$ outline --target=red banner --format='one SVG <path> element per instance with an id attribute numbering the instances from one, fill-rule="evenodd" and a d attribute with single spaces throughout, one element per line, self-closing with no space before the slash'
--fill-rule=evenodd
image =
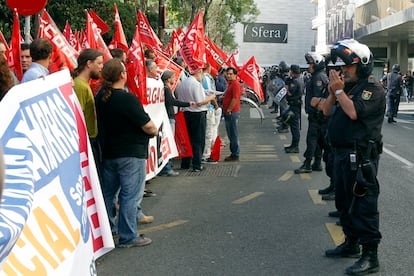
<path id="1" fill-rule="evenodd" d="M 188 157 L 192 157 L 193 155 L 192 148 L 185 119 L 184 117 L 184 113 L 181 111 L 176 114 L 175 131 L 175 140 L 178 152 L 178 158 Z"/>
<path id="2" fill-rule="evenodd" d="M 38 36 L 49 40 L 52 43 L 53 47 L 52 62 L 50 66 L 50 73 L 66 68 L 73 70 L 77 65 L 77 60 L 78 53 L 69 43 L 65 38 L 58 28 L 53 20 L 47 12 L 48 11 L 44 11 L 40 19 L 39 29 Z"/>
<path id="3" fill-rule="evenodd" d="M 100 35 L 102 35 L 110 30 L 110 28 L 95 12 L 91 9 L 90 8 L 89 13 L 90 15 L 97 26 L 97 31 L 98 31 Z"/>
<path id="4" fill-rule="evenodd" d="M 229 55 L 220 48 L 207 36 L 205 36 L 204 44 L 205 44 L 206 51 L 206 55 L 207 63 L 208 61 L 211 65 L 213 67 L 218 71 L 219 69 L 225 65 L 225 61 L 229 58 Z"/>
<path id="5" fill-rule="evenodd" d="M 19 20 L 17 12 L 15 10 L 14 15 L 13 28 L 11 42 L 11 46 L 9 50 L 8 61 L 9 66 L 11 70 L 13 70 L 16 76 L 19 81 L 22 79 L 23 73 L 21 63 L 20 45 L 22 40 L 20 30 Z"/>
<path id="6" fill-rule="evenodd" d="M 148 20 L 144 14 L 139 10 L 137 15 L 138 19 L 138 26 L 141 39 L 142 43 L 148 48 L 152 49 L 156 49 L 162 52 L 163 50 L 163 45 L 153 30 Z"/>
<path id="7" fill-rule="evenodd" d="M 259 75 L 260 69 L 255 60 L 254 56 L 252 56 L 244 65 L 241 69 L 238 75 L 240 79 L 258 95 L 261 101 L 265 100 L 264 99 L 262 88 L 260 84 L 260 79 Z"/>
<path id="8" fill-rule="evenodd" d="M 136 26 L 136 30 L 130 47 L 127 53 L 127 62 L 126 67 L 128 76 L 127 79 L 127 85 L 131 92 L 135 94 L 140 100 L 143 105 L 147 104 L 146 91 L 146 70 L 144 54 L 142 47 L 140 34 L 138 26 Z"/>
<path id="9" fill-rule="evenodd" d="M 128 50 L 128 46 L 120 18 L 118 11 L 117 5 L 115 4 L 114 3 L 115 22 L 114 20 L 115 29 L 113 38 L 108 47 L 111 48 L 120 48 L 124 50 L 126 53 Z"/>
<path id="10" fill-rule="evenodd" d="M 185 61 L 191 74 L 200 69 L 205 67 L 206 63 L 206 57 L 204 41 L 204 34 L 203 11 L 200 11 L 194 19 L 185 35 L 180 51 L 181 55 Z"/>
<path id="11" fill-rule="evenodd" d="M 169 70 L 173 72 L 174 72 L 175 78 L 175 82 L 173 86 L 172 84 L 171 91 L 172 91 L 176 90 L 175 89 L 181 74 L 184 69 L 180 66 L 174 62 L 163 53 L 158 51 L 156 51 L 157 53 L 157 57 L 156 61 L 159 75 L 161 75 L 165 70 Z"/>
<path id="12" fill-rule="evenodd" d="M 104 57 L 104 62 L 108 61 L 108 60 L 112 59 L 112 57 L 109 50 L 104 41 L 99 31 L 96 23 L 92 17 L 87 11 L 86 13 L 87 20 L 86 29 L 86 38 L 90 48 L 93 48 L 98 50 L 101 51 Z"/>

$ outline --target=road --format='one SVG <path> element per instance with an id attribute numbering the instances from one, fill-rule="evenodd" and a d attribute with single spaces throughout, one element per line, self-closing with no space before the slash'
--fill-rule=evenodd
<path id="1" fill-rule="evenodd" d="M 353 263 L 353 259 L 329 259 L 323 256 L 326 249 L 335 247 L 344 238 L 341 229 L 335 225 L 336 220 L 327 216 L 328 212 L 334 210 L 334 203 L 322 201 L 316 190 L 328 186 L 328 179 L 324 172 L 298 175 L 293 174 L 293 170 L 301 165 L 305 148 L 307 120 L 303 113 L 300 150 L 300 154 L 285 154 L 282 146 L 290 144 L 290 133 L 280 134 L 275 131 L 274 115 L 263 107 L 266 118 L 262 124 L 255 110 L 243 105 L 239 128 L 241 144 L 241 155 L 240 162 L 231 163 L 223 162 L 206 166 L 206 170 L 196 173 L 181 171 L 179 177 L 158 177 L 148 186 L 157 196 L 144 199 L 143 206 L 146 213 L 155 216 L 155 220 L 151 225 L 139 226 L 139 231 L 154 240 L 152 244 L 142 248 L 116 249 L 97 260 L 97 275 L 181 275 L 344 275 L 344 269 Z M 383 122 L 384 152 L 381 157 L 379 177 L 381 192 L 379 201 L 380 215 L 380 226 L 383 236 L 379 249 L 380 272 L 372 275 L 413 275 L 412 268 L 414 264 L 413 214 L 414 206 L 414 152 L 412 148 L 414 141 L 414 103 L 402 103 L 396 125 Z M 221 160 L 228 155 L 228 145 L 223 148 Z M 225 136 L 224 121 L 219 134 Z"/>

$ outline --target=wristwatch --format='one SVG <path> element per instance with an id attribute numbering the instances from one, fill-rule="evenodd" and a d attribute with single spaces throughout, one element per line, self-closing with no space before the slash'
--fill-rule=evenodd
<path id="1" fill-rule="evenodd" d="M 339 89 L 335 91 L 335 96 L 337 96 L 342 93 L 343 93 L 343 90 L 341 89 Z"/>

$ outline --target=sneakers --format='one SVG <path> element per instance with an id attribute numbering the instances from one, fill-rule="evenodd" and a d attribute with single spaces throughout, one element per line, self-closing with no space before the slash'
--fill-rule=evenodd
<path id="1" fill-rule="evenodd" d="M 210 158 L 206 158 L 208 159 L 202 159 L 201 163 L 206 164 L 217 164 L 218 162 Z"/>
<path id="2" fill-rule="evenodd" d="M 224 161 L 226 162 L 239 161 L 239 157 L 231 156 L 229 156 L 225 158 Z"/>
<path id="3" fill-rule="evenodd" d="M 201 166 L 200 168 L 193 168 L 192 172 L 200 172 L 205 169 L 204 168 L 204 167 Z"/>
<path id="4" fill-rule="evenodd" d="M 125 244 L 118 244 L 117 248 L 127 248 L 136 247 L 140 247 L 148 245 L 152 243 L 152 240 L 148 238 L 144 237 L 144 235 L 140 235 L 140 236 L 134 239 L 130 242 Z"/>
<path id="5" fill-rule="evenodd" d="M 158 174 L 158 176 L 178 176 L 179 174 L 179 172 L 172 170 L 170 170 L 170 171 L 166 173 Z"/>
<path id="6" fill-rule="evenodd" d="M 153 216 L 149 216 L 143 215 L 138 221 L 139 224 L 148 224 L 153 222 L 154 221 L 154 217 Z"/>

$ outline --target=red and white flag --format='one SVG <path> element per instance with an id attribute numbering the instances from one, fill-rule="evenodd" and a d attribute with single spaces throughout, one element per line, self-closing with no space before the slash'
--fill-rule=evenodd
<path id="1" fill-rule="evenodd" d="M 180 51 L 181 55 L 186 63 L 190 72 L 193 73 L 202 68 L 206 67 L 206 57 L 204 41 L 204 30 L 203 15 L 203 11 L 200 11 L 196 16 L 186 33 L 182 43 Z"/>
<path id="2" fill-rule="evenodd" d="M 89 13 L 95 23 L 97 27 L 97 31 L 102 35 L 109 31 L 110 29 L 110 27 L 91 9 L 90 8 Z"/>
<path id="3" fill-rule="evenodd" d="M 208 61 L 211 65 L 212 69 L 214 68 L 216 70 L 212 70 L 212 74 L 217 76 L 217 71 L 226 64 L 225 63 L 225 62 L 229 57 L 230 56 L 219 47 L 207 36 L 205 36 L 204 44 L 205 44 L 206 51 L 206 55 L 207 63 Z"/>
<path id="4" fill-rule="evenodd" d="M 96 23 L 90 14 L 86 11 L 87 22 L 86 27 L 86 39 L 88 44 L 90 48 L 96 49 L 103 53 L 104 61 L 105 62 L 109 60 L 113 58 L 112 57 L 109 50 L 102 37 L 99 31 Z"/>
<path id="5" fill-rule="evenodd" d="M 8 58 L 8 62 L 10 69 L 14 72 L 16 76 L 19 81 L 22 79 L 23 74 L 21 62 L 21 56 L 20 51 L 21 53 L 20 45 L 22 41 L 22 39 L 21 35 L 18 14 L 16 10 L 15 9 L 14 14 L 13 27 L 11 40 L 11 44 L 9 49 Z"/>
<path id="6" fill-rule="evenodd" d="M 244 65 L 240 70 L 240 71 L 238 75 L 240 79 L 258 95 L 261 101 L 263 101 L 264 97 L 261 85 L 260 84 L 260 78 L 259 76 L 260 68 L 257 64 L 253 55 Z"/>
<path id="7" fill-rule="evenodd" d="M 169 70 L 173 72 L 174 72 L 175 78 L 175 83 L 171 86 L 171 91 L 174 91 L 175 89 L 181 74 L 184 69 L 173 61 L 163 53 L 158 51 L 156 51 L 157 53 L 157 57 L 156 61 L 159 75 L 161 75 L 165 70 Z"/>
<path id="8" fill-rule="evenodd" d="M 72 70 L 77 66 L 77 60 L 78 53 L 69 43 L 65 38 L 58 28 L 55 23 L 46 10 L 45 10 L 40 18 L 38 37 L 47 39 L 52 43 L 53 47 L 52 62 L 49 68 L 50 73 L 58 71 L 65 68 Z"/>
<path id="9" fill-rule="evenodd" d="M 63 35 L 72 47 L 76 49 L 76 46 L 78 42 L 76 36 L 72 31 L 71 27 L 68 20 L 66 20 L 65 29 L 64 27 Z"/>
<path id="10" fill-rule="evenodd" d="M 0 29 L 0 42 L 1 42 L 5 45 L 6 49 L 6 56 L 8 56 L 9 48 L 10 50 L 9 45 L 4 36 L 2 32 L 1 31 Z"/>
<path id="11" fill-rule="evenodd" d="M 180 50 L 182 41 L 185 35 L 181 28 L 172 31 L 171 38 L 166 48 L 166 49 L 165 53 L 170 57 L 175 57 L 177 52 Z"/>
<path id="12" fill-rule="evenodd" d="M 126 53 L 128 50 L 128 44 L 124 33 L 117 6 L 115 3 L 114 5 L 115 20 L 114 22 L 115 28 L 114 35 L 112 40 L 108 46 L 108 48 L 112 49 L 115 48 L 120 48 L 124 50 Z"/>
<path id="13" fill-rule="evenodd" d="M 137 15 L 138 19 L 138 26 L 141 39 L 143 44 L 148 48 L 152 49 L 156 49 L 160 51 L 163 51 L 163 45 L 153 30 L 149 22 L 144 13 L 139 10 Z"/>
<path id="14" fill-rule="evenodd" d="M 142 47 L 141 39 L 138 25 L 136 29 L 131 45 L 127 54 L 127 61 L 126 65 L 127 73 L 127 85 L 130 91 L 138 97 L 143 105 L 147 103 L 146 90 L 146 70 L 144 54 Z"/>

